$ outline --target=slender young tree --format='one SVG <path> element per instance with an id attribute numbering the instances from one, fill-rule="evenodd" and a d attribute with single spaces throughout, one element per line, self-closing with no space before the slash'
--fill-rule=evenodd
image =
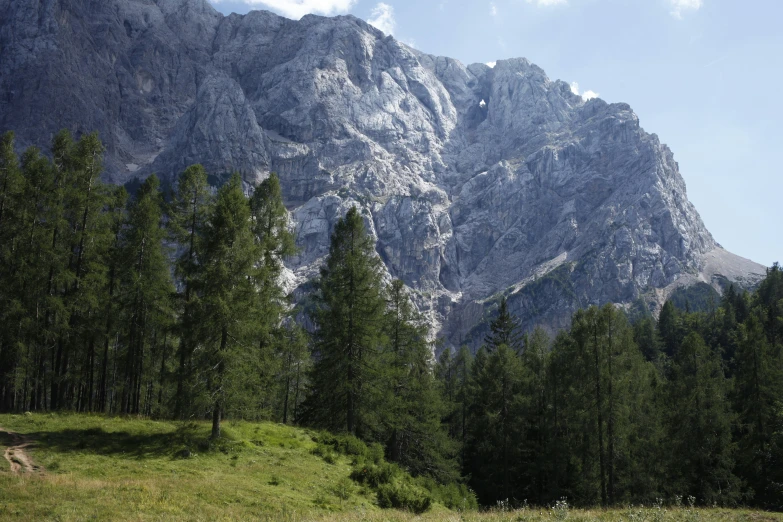
<path id="1" fill-rule="evenodd" d="M 299 419 L 298 415 L 300 406 L 305 396 L 306 377 L 311 365 L 308 337 L 303 328 L 292 321 L 281 329 L 281 338 L 278 343 L 279 348 L 276 356 L 282 361 L 280 374 L 276 377 L 281 386 L 280 394 L 281 410 L 281 419 L 283 424 L 297 423 Z"/>

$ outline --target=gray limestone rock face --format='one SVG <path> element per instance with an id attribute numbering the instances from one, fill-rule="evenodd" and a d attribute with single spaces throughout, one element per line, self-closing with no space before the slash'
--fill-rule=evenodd
<path id="1" fill-rule="evenodd" d="M 629 105 L 582 99 L 565 82 L 550 80 L 542 69 L 524 59 L 502 60 L 493 68 L 420 53 L 352 16 L 328 18 L 309 15 L 296 22 L 262 11 L 223 17 L 204 0 L 0 0 L 0 130 L 16 130 L 20 147 L 45 144 L 62 127 L 77 134 L 97 130 L 107 148 L 105 179 L 120 184 L 154 172 L 169 182 L 190 164 L 200 162 L 218 177 L 237 170 L 251 186 L 273 171 L 279 173 L 301 251 L 289 261 L 286 283 L 292 291 L 315 276 L 327 252 L 333 224 L 353 205 L 360 207 L 390 277 L 400 278 L 414 290 L 416 303 L 448 344 L 476 343 L 499 297 L 504 295 L 527 328 L 539 323 L 553 330 L 567 325 L 572 312 L 580 307 L 610 302 L 627 307 L 642 301 L 655 311 L 675 289 L 702 281 L 719 288 L 725 279 L 751 285 L 765 273 L 761 266 L 728 253 L 716 243 L 690 202 L 672 152 L 653 134 L 645 133 Z"/>

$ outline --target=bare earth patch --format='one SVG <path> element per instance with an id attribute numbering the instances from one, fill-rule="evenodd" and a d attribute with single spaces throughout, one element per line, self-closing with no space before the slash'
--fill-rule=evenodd
<path id="1" fill-rule="evenodd" d="M 0 433 L 6 434 L 10 439 L 10 444 L 5 450 L 3 455 L 10 465 L 11 472 L 15 474 L 41 472 L 42 468 L 34 463 L 25 450 L 33 446 L 33 442 L 26 437 L 15 432 L 10 431 L 0 427 Z"/>

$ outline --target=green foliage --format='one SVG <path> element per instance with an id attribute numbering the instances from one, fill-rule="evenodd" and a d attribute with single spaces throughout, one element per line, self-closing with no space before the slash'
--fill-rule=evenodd
<path id="1" fill-rule="evenodd" d="M 731 434 L 733 417 L 727 397 L 728 384 L 725 380 L 719 356 L 707 346 L 699 334 L 692 331 L 684 340 L 673 362 L 667 393 L 671 408 L 667 413 L 667 424 L 671 458 L 669 484 L 673 491 L 689 494 L 708 505 L 715 503 L 726 505 L 735 504 L 740 498 L 740 480 L 733 474 L 735 447 Z"/>
<path id="2" fill-rule="evenodd" d="M 713 310 L 717 307 L 720 300 L 720 296 L 716 290 L 709 284 L 700 282 L 694 285 L 679 288 L 673 292 L 669 299 L 675 307 L 682 311 L 691 312 L 709 312 Z"/>
<path id="3" fill-rule="evenodd" d="M 354 206 L 336 225 L 326 263 L 321 270 L 317 296 L 318 303 L 313 319 L 317 328 L 315 336 L 315 360 L 310 377 L 311 387 L 309 396 L 304 406 L 307 422 L 319 427 L 356 434 L 365 434 L 369 431 L 368 420 L 372 405 L 371 391 L 377 371 L 380 350 L 385 305 L 382 294 L 380 261 L 375 253 L 373 241 L 365 232 L 362 218 Z"/>
<path id="4" fill-rule="evenodd" d="M 707 284 L 676 291 L 655 320 L 642 300 L 632 309 L 633 327 L 622 312 L 610 305 L 577 311 L 570 327 L 551 338 L 540 328 L 522 336 L 504 298 L 483 349 L 476 354 L 430 342 L 430 333 L 401 280 L 384 286 L 380 262 L 359 210 L 352 208 L 335 228 L 326 264 L 300 309 L 292 309 L 280 285 L 284 258 L 295 252 L 279 179 L 273 173 L 247 197 L 242 180 L 235 174 L 215 193 L 202 166 L 191 166 L 181 176 L 167 206 L 155 175 L 138 182 L 134 197 L 101 182 L 103 146 L 95 133 L 76 140 L 63 131 L 54 137 L 49 158 L 33 147 L 16 156 L 11 132 L 0 137 L 0 325 L 0 411 L 32 412 L 68 410 L 213 420 L 211 439 L 202 424 L 184 423 L 174 436 L 147 439 L 115 434 L 112 444 L 97 427 L 57 440 L 70 451 L 127 451 L 131 443 L 150 446 L 178 465 L 191 465 L 200 455 L 227 459 L 230 469 L 242 468 L 242 458 L 271 448 L 295 452 L 332 480 L 318 486 L 307 504 L 335 510 L 344 505 L 367 506 L 357 499 L 370 494 L 379 505 L 421 513 L 436 502 L 457 510 L 475 509 L 478 499 L 492 506 L 556 506 L 546 513 L 556 518 L 569 517 L 569 505 L 657 503 L 654 519 L 662 517 L 660 498 L 690 498 L 692 504 L 731 505 L 742 502 L 783 510 L 783 271 L 775 264 L 753 294 L 726 284 L 720 302 Z M 547 291 L 576 300 L 570 288 L 573 266 L 565 264 L 520 292 L 528 307 L 540 305 Z M 235 424 L 220 429 L 223 415 L 233 419 L 272 419 L 333 430 L 310 438 L 286 429 Z M 281 491 L 297 481 L 277 470 L 257 483 Z M 50 470 L 66 469 L 70 458 L 60 454 L 48 463 Z M 310 318 L 313 338 L 292 319 Z M 701 513 L 692 506 L 676 512 L 692 519 Z M 436 364 L 431 352 L 443 347 Z"/>
<path id="5" fill-rule="evenodd" d="M 412 484 L 404 482 L 393 482 L 395 483 L 384 484 L 378 487 L 377 493 L 378 503 L 381 508 L 395 508 L 413 512 L 418 514 L 425 512 L 431 507 L 433 500 L 429 492 Z"/>
<path id="6" fill-rule="evenodd" d="M 520 351 L 522 347 L 522 340 L 519 331 L 519 323 L 517 319 L 508 312 L 507 300 L 504 296 L 500 302 L 498 315 L 490 326 L 491 333 L 485 337 L 484 343 L 486 348 L 490 352 L 496 350 L 499 346 L 504 345 L 515 351 Z"/>

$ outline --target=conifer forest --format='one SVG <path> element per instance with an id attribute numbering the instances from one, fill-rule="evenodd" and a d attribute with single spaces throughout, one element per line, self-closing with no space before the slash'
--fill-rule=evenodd
<path id="1" fill-rule="evenodd" d="M 451 489 L 483 506 L 550 505 L 564 498 L 576 506 L 619 506 L 682 497 L 704 506 L 747 506 L 783 510 L 783 271 L 777 264 L 768 269 L 766 278 L 754 288 L 725 287 L 722 297 L 699 307 L 669 300 L 656 318 L 642 307 L 631 311 L 609 305 L 576 311 L 568 329 L 552 335 L 541 329 L 522 331 L 501 294 L 481 349 L 449 349 L 434 339 L 403 282 L 387 278 L 361 212 L 353 207 L 334 227 L 328 256 L 307 294 L 294 299 L 283 287 L 284 261 L 297 252 L 278 177 L 273 174 L 253 189 L 236 174 L 218 187 L 201 165 L 190 166 L 168 187 L 152 174 L 130 192 L 102 181 L 103 147 L 96 133 L 76 139 L 63 130 L 47 146 L 51 156 L 32 146 L 19 155 L 11 132 L 0 139 L 0 412 L 79 412 L 177 420 L 210 420 L 213 438 L 220 438 L 223 419 L 268 420 L 353 436 L 382 450 L 385 458 L 414 476 Z"/>

